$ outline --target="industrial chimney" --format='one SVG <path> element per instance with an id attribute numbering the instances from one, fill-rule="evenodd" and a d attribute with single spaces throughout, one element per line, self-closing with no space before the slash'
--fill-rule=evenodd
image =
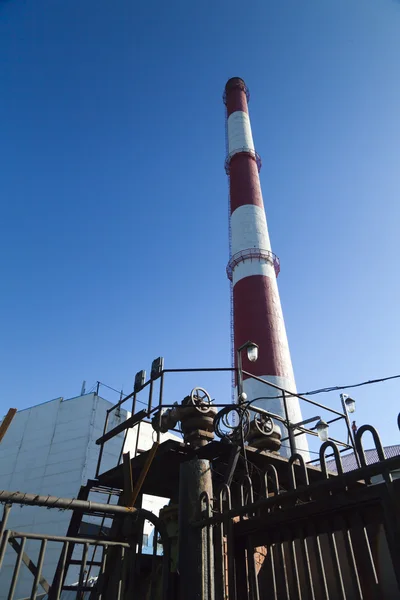
<path id="1" fill-rule="evenodd" d="M 292 392 L 296 392 L 294 376 L 276 278 L 279 272 L 279 259 L 272 253 L 259 177 L 261 161 L 255 150 L 248 111 L 249 92 L 245 83 L 241 78 L 230 78 L 225 87 L 224 100 L 227 118 L 227 150 L 226 169 L 229 179 L 230 203 L 230 260 L 226 271 L 232 284 L 233 320 L 233 344 L 235 359 L 237 350 L 249 340 L 259 345 L 259 356 L 257 362 L 249 362 L 247 356 L 243 354 L 243 369 L 261 378 Z M 282 398 L 264 399 L 270 396 L 278 396 L 277 390 L 258 381 L 244 376 L 243 388 L 250 400 L 260 398 L 254 404 L 271 412 L 286 417 Z M 303 421 L 297 397 L 289 397 L 287 401 L 289 419 L 293 424 Z M 305 435 L 295 437 L 297 449 L 308 458 L 308 447 Z M 282 446 L 281 455 L 290 455 L 289 444 L 287 440 Z M 287 431 L 283 430 L 283 437 L 287 437 Z"/>

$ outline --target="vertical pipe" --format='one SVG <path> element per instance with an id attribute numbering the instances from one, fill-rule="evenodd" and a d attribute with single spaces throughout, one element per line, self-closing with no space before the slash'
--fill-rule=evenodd
<path id="1" fill-rule="evenodd" d="M 30 600 L 36 600 L 39 583 L 41 578 L 41 574 L 47 543 L 47 539 L 43 539 L 41 543 L 37 565 L 37 569 L 33 584 L 31 593 Z"/>
<path id="2" fill-rule="evenodd" d="M 208 564 L 214 560 L 207 560 L 207 550 L 205 546 L 205 534 L 202 528 L 193 528 L 191 524 L 201 517 L 201 499 L 206 493 L 209 498 L 213 497 L 213 493 L 210 461 L 203 459 L 195 458 L 181 463 L 179 481 L 179 570 L 181 574 L 181 596 L 186 600 L 198 600 L 201 589 L 204 595 L 209 587 L 208 581 L 211 575 L 208 571 Z"/>
<path id="3" fill-rule="evenodd" d="M 26 542 L 26 538 L 23 537 L 19 546 L 17 555 L 17 559 L 15 565 L 11 583 L 7 600 L 13 600 L 14 595 L 17 582 L 20 569 L 25 546 Z"/>

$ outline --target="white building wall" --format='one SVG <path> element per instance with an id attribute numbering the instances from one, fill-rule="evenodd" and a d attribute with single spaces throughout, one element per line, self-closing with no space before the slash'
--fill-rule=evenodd
<path id="1" fill-rule="evenodd" d="M 99 448 L 95 442 L 102 435 L 106 412 L 112 404 L 93 393 L 66 400 L 60 398 L 17 412 L 5 437 L 0 445 L 0 489 L 75 498 L 81 486 L 95 477 Z M 14 505 L 10 514 L 8 528 L 19 531 L 65 535 L 71 518 L 71 511 L 48 510 L 38 507 L 21 507 Z M 105 444 L 101 468 L 102 473 L 116 466 L 124 436 L 123 432 Z M 15 553 L 11 548 L 7 551 L 0 576 L 0 600 L 5 600 L 15 561 Z M 43 570 L 44 577 L 50 582 L 57 564 L 60 544 L 49 544 Z M 15 597 L 17 599 L 29 596 L 33 578 L 23 565 Z M 152 446 L 152 429 L 150 424 L 142 425 L 138 448 L 143 451 Z M 119 414 L 114 411 L 110 416 L 108 429 L 111 429 L 131 415 L 121 408 Z M 136 444 L 137 428 L 129 431 L 124 451 L 130 450 L 133 457 Z M 37 556 L 39 544 L 27 541 L 26 552 L 35 563 Z M 148 509 L 154 508 L 156 512 L 166 503 L 166 499 L 152 499 Z M 76 581 L 76 573 L 71 570 L 69 583 Z M 99 522 L 99 519 L 85 517 L 85 521 Z M 97 501 L 106 501 L 106 497 L 96 497 Z M 172 436 L 162 435 L 163 440 Z"/>

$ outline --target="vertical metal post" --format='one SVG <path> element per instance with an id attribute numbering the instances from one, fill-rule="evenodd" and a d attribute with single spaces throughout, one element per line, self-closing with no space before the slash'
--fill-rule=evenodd
<path id="1" fill-rule="evenodd" d="M 54 595 L 52 595 L 52 600 L 59 600 L 61 592 L 63 582 L 66 563 L 67 556 L 69 547 L 69 542 L 64 542 L 62 550 L 61 559 L 59 567 L 59 571 L 57 574 L 57 581 L 54 581 L 52 585 L 56 585 Z"/>
<path id="2" fill-rule="evenodd" d="M 296 445 L 292 427 L 290 421 L 288 412 L 286 394 L 285 390 L 282 390 L 282 396 L 284 408 L 286 423 L 287 428 L 288 432 L 289 441 L 291 454 L 292 455 L 296 453 Z"/>
<path id="3" fill-rule="evenodd" d="M 345 421 L 348 433 L 348 444 L 350 441 L 354 452 L 354 454 L 358 467 L 361 468 L 361 463 L 357 450 L 352 430 L 351 429 L 350 421 L 345 403 L 342 394 L 340 394 L 341 403 Z"/>
<path id="4" fill-rule="evenodd" d="M 148 415 L 150 415 L 152 407 L 153 388 L 154 384 L 153 379 L 151 379 L 149 386 L 149 391 L 148 406 L 148 410 L 147 408 Z"/>
<path id="5" fill-rule="evenodd" d="M 0 570 L 2 565 L 7 548 L 10 535 L 10 530 L 6 530 L 3 535 L 1 542 L 0 553 Z"/>
<path id="6" fill-rule="evenodd" d="M 243 376 L 242 357 L 241 352 L 239 349 L 236 354 L 237 356 L 237 379 L 238 397 L 240 403 L 241 394 L 243 393 Z"/>
<path id="7" fill-rule="evenodd" d="M 46 548 L 47 544 L 47 540 L 43 539 L 41 543 L 38 560 L 37 565 L 37 569 L 31 592 L 30 600 L 36 600 L 39 583 L 41 579 L 41 573 L 43 565 Z"/>
<path id="8" fill-rule="evenodd" d="M 250 598 L 252 600 L 260 600 L 260 595 L 257 575 L 255 561 L 255 556 L 254 545 L 252 542 L 251 538 L 249 538 L 247 546 L 247 551 L 248 573 L 249 578 Z"/>
<path id="9" fill-rule="evenodd" d="M 213 497 L 212 480 L 210 462 L 206 459 L 194 459 L 181 463 L 179 483 L 179 569 L 181 580 L 181 597 L 187 600 L 214 600 L 214 590 L 213 577 L 214 573 L 212 551 L 213 547 L 211 543 L 205 544 L 205 537 L 212 533 L 205 534 L 202 528 L 195 528 L 191 525 L 201 517 L 201 499 L 206 493 L 209 499 Z M 207 554 L 207 545 L 210 550 Z M 208 565 L 212 565 L 211 570 Z"/>
<path id="10" fill-rule="evenodd" d="M 132 415 L 134 415 L 136 410 L 136 401 L 137 393 L 138 392 L 134 391 L 132 401 Z"/>
<path id="11" fill-rule="evenodd" d="M 3 508 L 3 513 L 2 520 L 0 526 L 0 542 L 1 542 L 7 523 L 10 511 L 12 507 L 12 504 L 5 504 Z"/>
<path id="12" fill-rule="evenodd" d="M 157 436 L 157 442 L 160 443 L 161 430 L 162 408 L 163 397 L 164 377 L 164 370 L 161 374 L 160 379 L 159 397 L 158 412 L 158 421 Z"/>
<path id="13" fill-rule="evenodd" d="M 235 540 L 234 549 L 235 571 L 236 596 L 237 600 L 250 600 L 249 595 L 249 582 L 247 573 L 246 546 L 242 538 L 241 540 Z"/>
<path id="14" fill-rule="evenodd" d="M 98 600 L 103 600 L 103 591 L 102 589 L 104 585 L 104 577 L 106 569 L 107 563 L 107 557 L 108 547 L 106 544 L 103 548 L 103 552 L 102 557 L 100 570 L 99 577 L 99 586 L 100 588 L 99 593 Z"/>
<path id="15" fill-rule="evenodd" d="M 17 559 L 15 565 L 11 583 L 9 590 L 7 600 L 13 600 L 14 595 L 16 586 L 21 565 L 26 541 L 26 538 L 21 538 L 21 543 L 18 550 Z"/>
<path id="16" fill-rule="evenodd" d="M 119 566 L 118 564 L 119 572 L 117 586 L 117 600 L 121 600 L 121 596 L 125 579 L 124 575 L 125 575 L 126 571 L 125 550 L 124 546 L 120 548 L 121 552 L 121 558 Z"/>

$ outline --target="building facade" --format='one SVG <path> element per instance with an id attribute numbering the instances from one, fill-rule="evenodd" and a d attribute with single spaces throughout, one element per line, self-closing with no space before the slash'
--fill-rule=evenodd
<path id="1" fill-rule="evenodd" d="M 65 400 L 61 397 L 17 412 L 0 446 L 0 489 L 64 497 L 76 498 L 81 486 L 95 477 L 99 448 L 95 441 L 102 435 L 107 410 L 113 405 L 95 393 L 91 393 Z M 12 530 L 57 535 L 66 535 L 72 512 L 49 510 L 32 506 L 18 507 L 14 505 L 7 527 Z M 129 430 L 123 452 L 129 451 L 133 457 L 136 447 L 138 452 L 149 450 L 153 442 L 153 431 L 151 425 L 142 423 L 137 444 L 137 428 Z M 124 439 L 124 432 L 105 443 L 100 472 L 106 471 L 116 466 Z M 14 550 L 9 548 L 5 557 L 0 577 L 0 600 L 5 599 L 15 562 Z M 50 546 L 47 551 L 43 571 L 46 580 L 51 582 L 59 557 L 59 545 L 52 551 Z M 17 600 L 29 595 L 32 584 L 32 574 L 23 566 L 15 596 Z M 120 409 L 111 413 L 108 426 L 109 431 L 131 415 L 127 411 Z M 155 514 L 169 499 L 150 497 L 144 500 L 144 505 Z M 27 543 L 25 551 L 35 563 L 39 546 L 32 541 Z M 98 527 L 99 518 L 85 516 L 85 525 L 88 532 Z M 151 551 L 152 527 L 147 523 L 144 534 L 149 546 L 142 551 Z M 71 568 L 68 583 L 77 582 L 77 573 Z M 94 499 L 105 502 L 106 497 Z M 162 439 L 174 436 L 165 434 Z"/>

